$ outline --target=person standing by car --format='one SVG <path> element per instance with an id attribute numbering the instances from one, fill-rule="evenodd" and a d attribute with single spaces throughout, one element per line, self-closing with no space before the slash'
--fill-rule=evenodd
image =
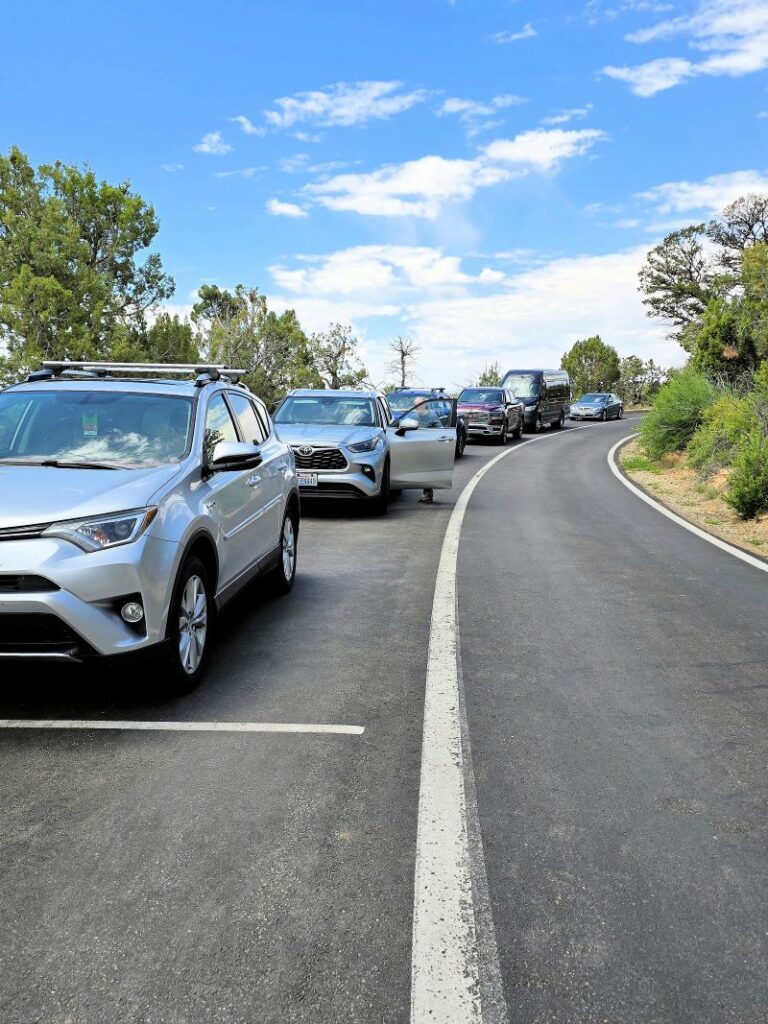
<path id="1" fill-rule="evenodd" d="M 418 420 L 420 428 L 439 428 L 443 426 L 442 420 L 434 406 L 426 396 L 419 396 L 416 400 L 412 413 L 408 414 L 408 418 L 413 418 Z M 433 488 L 425 488 L 421 497 L 418 503 L 431 504 L 435 504 Z"/>

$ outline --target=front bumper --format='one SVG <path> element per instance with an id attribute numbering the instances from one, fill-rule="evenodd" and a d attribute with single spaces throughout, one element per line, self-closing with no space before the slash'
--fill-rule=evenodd
<path id="1" fill-rule="evenodd" d="M 33 574 L 51 582 L 53 588 L 45 591 L 0 593 L 0 660 L 25 658 L 78 661 L 97 655 L 116 655 L 147 648 L 164 640 L 168 607 L 179 548 L 177 544 L 144 535 L 137 542 L 86 554 L 69 541 L 53 538 L 0 542 L 0 581 L 7 576 Z M 138 594 L 144 608 L 144 620 L 139 630 L 122 621 L 116 599 Z"/>
<path id="2" fill-rule="evenodd" d="M 568 416 L 572 420 L 599 420 L 602 414 L 602 411 L 598 413 L 594 412 L 578 411 L 579 412 L 571 411 Z"/>
<path id="3" fill-rule="evenodd" d="M 467 422 L 466 425 L 467 432 L 469 437 L 478 436 L 498 436 L 502 433 L 503 427 L 503 423 L 493 424 L 486 422 Z"/>
<path id="4" fill-rule="evenodd" d="M 344 451 L 348 464 L 345 470 L 297 470 L 299 476 L 303 473 L 316 473 L 318 486 L 300 486 L 300 494 L 302 502 L 313 499 L 370 500 L 379 496 L 383 476 L 386 451 L 376 451 L 369 453 L 355 454 Z"/>

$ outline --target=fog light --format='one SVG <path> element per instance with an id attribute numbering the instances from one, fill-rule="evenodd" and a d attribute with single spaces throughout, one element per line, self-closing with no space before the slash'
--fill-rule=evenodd
<path id="1" fill-rule="evenodd" d="M 368 465 L 364 465 L 361 467 L 363 475 L 375 483 L 375 470 L 373 466 Z"/>
<path id="2" fill-rule="evenodd" d="M 140 603 L 134 601 L 130 601 L 123 605 L 120 612 L 121 616 L 127 623 L 136 624 L 142 621 L 144 617 L 144 609 Z"/>

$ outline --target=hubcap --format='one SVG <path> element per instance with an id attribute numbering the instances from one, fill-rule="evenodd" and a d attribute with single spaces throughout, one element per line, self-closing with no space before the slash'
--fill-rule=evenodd
<path id="1" fill-rule="evenodd" d="M 179 613 L 179 655 L 182 667 L 186 673 L 192 675 L 198 668 L 202 659 L 205 647 L 208 624 L 207 598 L 203 581 L 196 575 L 192 575 L 187 582 L 182 595 Z"/>
<path id="2" fill-rule="evenodd" d="M 282 561 L 284 576 L 286 581 L 290 581 L 293 575 L 296 555 L 295 534 L 293 523 L 290 517 L 286 517 L 283 528 L 282 543 Z"/>

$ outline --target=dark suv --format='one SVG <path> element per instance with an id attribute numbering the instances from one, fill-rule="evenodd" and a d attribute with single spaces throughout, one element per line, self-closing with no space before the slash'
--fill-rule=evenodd
<path id="1" fill-rule="evenodd" d="M 450 423 L 453 415 L 453 402 L 445 393 L 445 388 L 420 389 L 406 388 L 400 388 L 388 393 L 387 397 L 394 421 L 401 419 L 405 414 L 413 408 L 419 398 L 425 398 L 433 400 L 431 404 L 433 408 L 437 408 L 447 427 Z M 456 437 L 455 458 L 461 458 L 464 453 L 468 437 L 466 424 L 459 411 L 456 422 Z M 445 399 L 445 412 L 441 412 L 440 406 L 434 406 L 435 399 L 439 402 L 441 398 Z"/>
<path id="2" fill-rule="evenodd" d="M 458 400 L 458 412 L 465 422 L 469 437 L 493 438 L 497 444 L 505 445 L 510 434 L 517 439 L 521 436 L 524 426 L 525 404 L 503 387 L 479 386 L 464 389 L 460 394 Z"/>

